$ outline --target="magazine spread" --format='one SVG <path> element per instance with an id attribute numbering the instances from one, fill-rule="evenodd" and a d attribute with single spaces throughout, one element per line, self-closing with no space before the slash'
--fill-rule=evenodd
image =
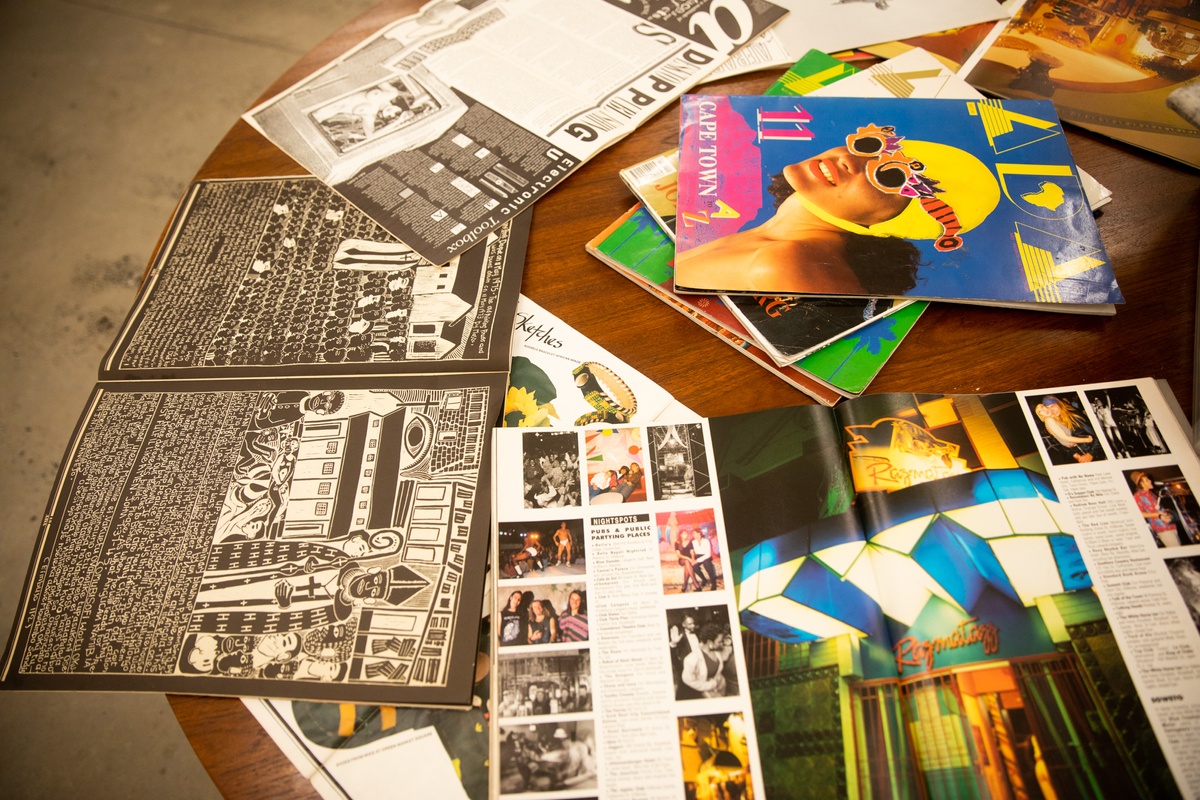
<path id="1" fill-rule="evenodd" d="M 432 0 L 417 14 L 397 21 L 306 79 L 248 112 L 244 120 L 426 259 L 444 264 L 526 209 L 584 161 L 626 135 L 714 70 L 729 54 L 786 13 L 766 0 L 707 0 L 683 5 L 662 0 L 634 4 L 599 0 Z"/>
<path id="2" fill-rule="evenodd" d="M 638 778 L 654 797 L 707 797 L 717 785 L 740 797 L 786 796 L 799 776 L 822 797 L 1036 796 L 1194 797 L 1200 789 L 1200 764 L 1193 757 L 1200 721 L 1200 511 L 1191 488 L 1200 477 L 1200 464 L 1157 383 L 1140 380 L 988 395 L 869 395 L 829 408 L 801 405 L 680 425 L 621 426 L 607 431 L 496 431 L 494 514 L 497 661 L 493 670 L 493 780 L 501 796 L 555 790 L 555 797 L 616 796 Z M 640 485 L 611 510 L 611 489 L 594 491 L 593 476 L 624 467 Z M 568 484 L 579 501 L 547 511 L 534 500 L 545 482 Z M 565 529 L 574 548 L 569 558 L 541 544 L 551 532 Z"/>
<path id="3" fill-rule="evenodd" d="M 246 699 L 245 704 L 293 764 L 327 800 L 422 797 L 466 797 L 474 800 L 488 798 L 488 765 L 490 671 L 495 649 L 490 628 L 491 601 L 489 576 L 479 641 L 472 706 L 466 709 L 439 709 Z M 700 418 L 650 380 L 523 295 L 518 302 L 512 351 L 513 375 L 537 373 L 537 381 L 526 381 L 537 408 L 514 418 L 512 407 L 506 411 L 506 426 L 567 428 L 576 425 L 604 426 L 612 421 L 584 419 L 596 409 L 571 374 L 580 365 L 591 364 L 610 371 L 636 401 L 628 421 L 691 422 Z M 559 413 L 540 413 L 552 404 Z M 509 386 L 509 406 L 513 405 L 513 384 Z M 547 386 L 560 394 L 557 398 L 544 391 Z M 395 781 L 397 773 L 407 776 L 402 783 Z"/>
<path id="4" fill-rule="evenodd" d="M 486 564 L 490 429 L 503 411 L 510 341 L 528 230 L 528 214 L 492 232 L 478 247 L 439 267 L 422 259 L 313 177 L 199 181 L 186 194 L 130 315 L 110 352 L 64 457 L 42 526 L 2 668 L 5 688 L 142 691 L 469 705 Z"/>
<path id="5" fill-rule="evenodd" d="M 1200 130 L 1169 108 L 1167 98 L 1175 90 L 1200 75 L 1195 43 L 1200 24 L 1200 11 L 1192 4 L 1162 0 L 1134 3 L 1101 0 L 1066 2 L 1047 0 L 1026 0 L 991 46 L 965 63 L 963 73 L 972 84 L 991 94 L 1012 98 L 1050 99 L 1062 120 L 1167 156 L 1195 167 L 1200 166 Z"/>
<path id="6" fill-rule="evenodd" d="M 905 297 L 980 302 L 1081 313 L 1109 313 L 1122 298 L 1053 108 L 1048 102 L 874 98 L 735 96 L 687 95 L 682 104 L 676 287 L 682 291 Z"/>

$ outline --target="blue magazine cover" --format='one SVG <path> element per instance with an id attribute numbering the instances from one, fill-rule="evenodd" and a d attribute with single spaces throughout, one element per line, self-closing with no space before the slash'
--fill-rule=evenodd
<path id="1" fill-rule="evenodd" d="M 687 95 L 682 102 L 676 273 L 676 291 L 921 298 L 1008 305 L 1081 313 L 1111 313 L 1123 300 L 1052 103 L 1044 101 L 818 98 L 812 97 Z"/>

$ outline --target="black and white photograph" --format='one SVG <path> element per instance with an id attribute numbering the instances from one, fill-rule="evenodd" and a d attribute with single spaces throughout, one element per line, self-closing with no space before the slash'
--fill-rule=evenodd
<path id="1" fill-rule="evenodd" d="M 500 698 L 497 710 L 500 719 L 519 717 L 567 714 L 592 711 L 590 650 L 583 649 L 531 655 L 500 655 L 498 669 Z"/>
<path id="2" fill-rule="evenodd" d="M 339 154 L 345 154 L 366 143 L 418 123 L 425 117 L 442 109 L 441 102 L 417 81 L 408 76 L 401 75 L 392 79 L 352 93 L 321 106 L 308 114 L 312 121 Z"/>
<path id="3" fill-rule="evenodd" d="M 581 479 L 578 435 L 572 431 L 539 431 L 525 433 L 522 440 L 523 456 L 524 508 L 538 508 L 580 507 Z"/>
<path id="4" fill-rule="evenodd" d="M 504 580 L 531 577 L 557 577 L 580 576 L 586 573 L 586 551 L 583 521 L 579 519 L 551 519 L 500 523 L 499 528 L 499 545 L 496 555 L 500 578 Z"/>
<path id="5" fill-rule="evenodd" d="M 726 605 L 709 606 L 666 610 L 668 634 L 676 700 L 685 700 L 731 696 L 739 693 L 736 665 L 733 656 L 733 631 Z"/>
<path id="6" fill-rule="evenodd" d="M 711 496 L 712 492 L 707 461 L 707 453 L 702 426 L 697 423 L 656 426 L 648 428 L 650 451 L 651 469 L 654 482 L 654 495 L 656 500 Z"/>
<path id="7" fill-rule="evenodd" d="M 1119 459 L 1166 454 L 1169 449 L 1136 385 L 1087 391 L 1086 396 L 1092 408 L 1100 430 L 1107 442 L 1114 457 Z"/>
<path id="8" fill-rule="evenodd" d="M 503 605 L 495 612 L 499 621 L 497 627 L 499 646 L 540 645 L 588 641 L 589 635 L 586 585 L 581 583 L 539 583 L 507 590 Z"/>
<path id="9" fill-rule="evenodd" d="M 1178 466 L 1171 465 L 1123 471 L 1127 484 L 1151 535 L 1159 548 L 1167 548 L 1200 543 L 1200 506 Z"/>
<path id="10" fill-rule="evenodd" d="M 1200 631 L 1200 556 L 1193 556 L 1169 559 L 1166 563 L 1169 571 L 1187 607 L 1192 620 L 1198 631 Z"/>
<path id="11" fill-rule="evenodd" d="M 595 728 L 592 719 L 536 723 L 500 724 L 498 738 L 499 760 L 499 790 L 502 795 L 532 792 L 557 792 L 565 790 L 597 788 L 597 774 Z"/>

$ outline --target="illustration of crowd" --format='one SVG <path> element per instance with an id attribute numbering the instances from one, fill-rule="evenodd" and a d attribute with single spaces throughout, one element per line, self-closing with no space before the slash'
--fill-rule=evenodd
<path id="1" fill-rule="evenodd" d="M 562 521 L 549 537 L 549 544 L 545 543 L 546 538 L 543 533 L 532 526 L 540 523 L 530 523 L 525 531 L 501 530 L 499 559 L 503 576 L 511 578 L 523 577 L 533 572 L 543 572 L 552 567 L 568 568 L 581 566 L 585 560 L 584 537 L 581 530 L 573 531 L 568 521 Z M 575 528 L 582 528 L 575 520 Z"/>

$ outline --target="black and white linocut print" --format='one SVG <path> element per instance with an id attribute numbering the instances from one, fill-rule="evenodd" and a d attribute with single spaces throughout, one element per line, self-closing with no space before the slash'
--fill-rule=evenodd
<path id="1" fill-rule="evenodd" d="M 472 531 L 482 541 L 487 520 L 476 512 L 495 387 L 227 391 L 159 392 L 124 383 L 127 391 L 98 391 L 55 496 L 24 616 L 26 633 L 18 667 L 23 675 L 173 675 L 186 688 L 190 678 L 269 679 L 358 686 L 439 687 L 447 683 L 459 607 L 468 599 L 477 618 L 475 585 L 463 579 L 468 569 L 482 577 L 483 550 L 467 550 Z M 322 694 L 299 688 L 263 691 L 277 696 Z"/>
<path id="2" fill-rule="evenodd" d="M 511 324 L 506 324 L 515 305 L 524 251 L 523 232 L 513 237 L 517 224 L 499 229 L 488 241 L 440 267 L 422 259 L 324 184 L 312 178 L 199 181 L 186 197 L 143 292 L 104 366 L 112 377 L 178 377 L 205 374 L 338 374 L 405 371 L 464 371 L 464 362 L 506 368 Z"/>

